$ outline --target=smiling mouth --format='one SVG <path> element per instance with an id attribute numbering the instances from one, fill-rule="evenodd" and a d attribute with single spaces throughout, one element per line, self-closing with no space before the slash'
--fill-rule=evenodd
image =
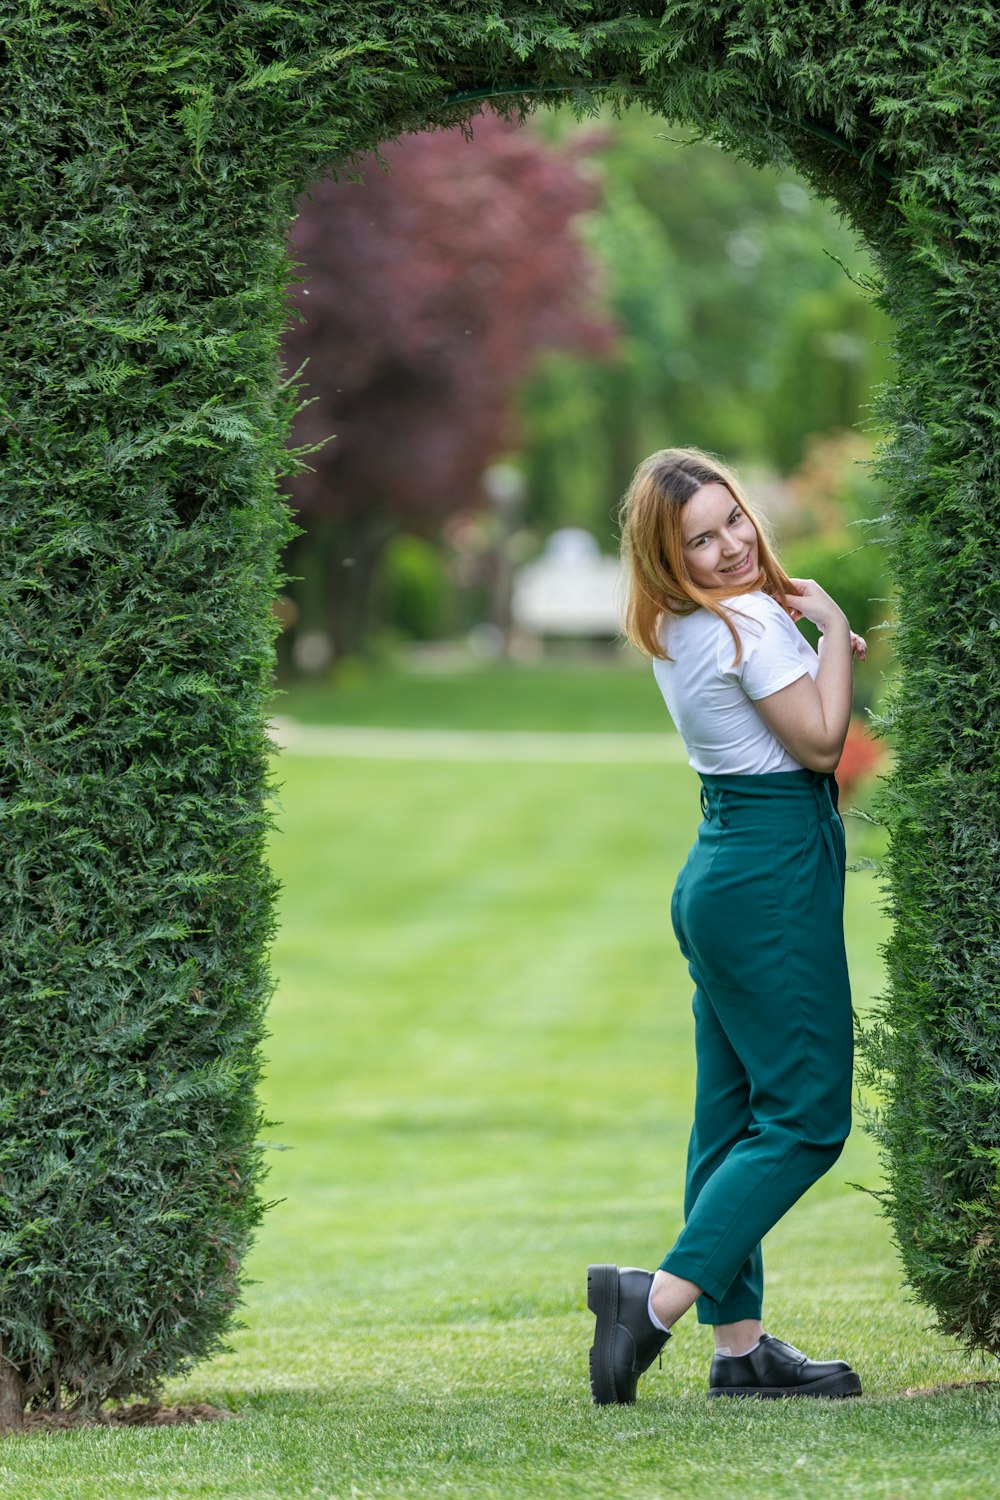
<path id="1" fill-rule="evenodd" d="M 738 573 L 744 571 L 750 564 L 752 560 L 751 554 L 748 552 L 744 559 L 738 563 L 726 568 L 720 569 L 721 572 L 729 574 Z"/>

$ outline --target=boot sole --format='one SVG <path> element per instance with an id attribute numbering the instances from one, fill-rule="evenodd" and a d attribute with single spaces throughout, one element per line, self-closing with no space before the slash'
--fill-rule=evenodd
<path id="1" fill-rule="evenodd" d="M 709 1397 L 717 1398 L 725 1397 L 759 1399 L 817 1398 L 834 1399 L 857 1397 L 863 1394 L 859 1376 L 851 1371 L 827 1377 L 805 1386 L 787 1387 L 760 1387 L 756 1386 L 713 1388 L 708 1391 Z"/>
<path id="2" fill-rule="evenodd" d="M 587 1305 L 596 1318 L 594 1342 L 589 1352 L 590 1385 L 594 1404 L 620 1404 L 615 1384 L 613 1366 L 613 1349 L 618 1310 L 618 1269 L 616 1265 L 596 1264 L 588 1267 L 587 1280 Z"/>

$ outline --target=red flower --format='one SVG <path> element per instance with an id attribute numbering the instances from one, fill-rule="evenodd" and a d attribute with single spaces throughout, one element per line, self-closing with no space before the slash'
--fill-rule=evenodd
<path id="1" fill-rule="evenodd" d="M 870 736 L 859 719 L 851 719 L 843 751 L 835 774 L 842 798 L 849 801 L 858 783 L 876 772 L 884 759 L 885 753 L 882 746 Z"/>

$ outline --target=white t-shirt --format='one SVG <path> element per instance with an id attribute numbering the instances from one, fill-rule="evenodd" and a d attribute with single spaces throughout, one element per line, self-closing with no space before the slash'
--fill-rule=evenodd
<path id="1" fill-rule="evenodd" d="M 815 679 L 819 657 L 775 599 L 759 591 L 721 601 L 732 614 L 743 644 L 742 661 L 734 666 L 735 643 L 725 621 L 703 607 L 689 615 L 662 617 L 659 636 L 672 660 L 653 659 L 654 672 L 671 717 L 686 746 L 691 766 L 698 772 L 713 775 L 750 775 L 801 769 L 801 765 L 772 733 L 754 706 L 754 700 L 765 698 L 809 673 Z"/>

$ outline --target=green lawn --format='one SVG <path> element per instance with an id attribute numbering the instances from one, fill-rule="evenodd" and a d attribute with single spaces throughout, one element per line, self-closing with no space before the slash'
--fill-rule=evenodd
<path id="1" fill-rule="evenodd" d="M 531 665 L 477 663 L 473 658 L 446 671 L 416 670 L 401 665 L 377 669 L 350 661 L 332 681 L 302 681 L 287 688 L 275 701 L 274 711 L 306 723 L 428 728 L 667 732 L 671 724 L 649 668 L 631 649 L 627 654 L 609 651 L 605 659 L 556 659 Z"/>
<path id="2" fill-rule="evenodd" d="M 745 1405 L 705 1399 L 710 1334 L 686 1319 L 632 1409 L 593 1409 L 587 1383 L 586 1263 L 594 1259 L 653 1265 L 677 1232 L 692 1080 L 688 981 L 668 927 L 669 888 L 697 822 L 696 778 L 684 767 L 332 760 L 284 755 L 274 862 L 285 886 L 265 1099 L 277 1143 L 268 1192 L 277 1199 L 251 1260 L 245 1319 L 231 1353 L 174 1385 L 167 1395 L 232 1405 L 241 1419 L 194 1428 L 83 1432 L 7 1442 L 0 1450 L 0 1491 L 6 1500 L 421 1496 L 715 1497 L 996 1497 L 1000 1491 L 1000 1400 L 993 1389 L 910 1395 L 907 1390 L 992 1374 L 924 1327 L 928 1317 L 901 1292 L 895 1257 L 874 1201 L 848 1184 L 879 1184 L 873 1144 L 857 1129 L 841 1161 L 769 1238 L 767 1327 L 821 1357 L 850 1356 L 868 1393 L 860 1402 Z M 878 945 L 884 934 L 872 875 L 849 876 L 849 940 L 857 1001 L 863 1006 L 880 985 Z"/>

